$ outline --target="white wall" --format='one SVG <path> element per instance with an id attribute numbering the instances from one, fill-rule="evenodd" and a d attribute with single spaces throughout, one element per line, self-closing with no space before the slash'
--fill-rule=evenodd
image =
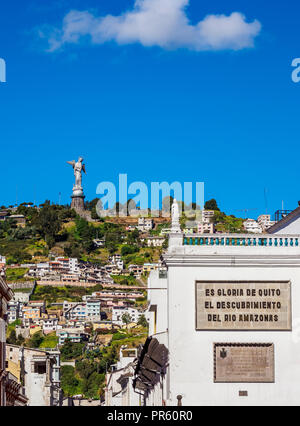
<path id="1" fill-rule="evenodd" d="M 25 385 L 26 395 L 28 398 L 28 406 L 49 406 L 50 396 L 50 387 L 45 387 L 46 379 L 46 374 L 38 374 L 33 372 L 31 362 L 32 357 L 36 353 L 25 350 Z"/>
<path id="2" fill-rule="evenodd" d="M 150 303 L 150 311 L 148 312 L 149 324 L 149 335 L 153 335 L 157 333 L 161 333 L 166 331 L 168 326 L 167 323 L 168 319 L 167 314 L 167 305 L 168 301 L 167 294 L 167 287 L 168 283 L 167 279 L 159 279 L 159 271 L 151 271 L 148 281 L 148 300 Z M 154 313 L 154 307 L 157 307 Z"/>
<path id="3" fill-rule="evenodd" d="M 223 267 L 218 265 L 216 260 L 216 265 L 207 267 L 201 266 L 170 266 L 168 273 L 169 295 L 169 339 L 170 361 L 170 382 L 171 398 L 168 402 L 169 405 L 177 405 L 176 395 L 183 394 L 182 405 L 300 405 L 300 274 L 299 265 L 289 266 L 273 266 Z M 204 332 L 195 330 L 195 280 L 264 281 L 291 280 L 292 296 L 293 332 L 252 332 L 247 331 L 239 332 L 224 331 Z M 275 343 L 275 384 L 214 384 L 214 378 L 213 343 Z M 249 397 L 239 397 L 240 390 L 248 392 Z"/>

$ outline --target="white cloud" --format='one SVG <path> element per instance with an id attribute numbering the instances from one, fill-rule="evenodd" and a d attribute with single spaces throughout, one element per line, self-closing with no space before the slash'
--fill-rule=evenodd
<path id="1" fill-rule="evenodd" d="M 102 44 L 109 41 L 114 41 L 120 44 L 140 43 L 144 46 L 157 46 L 167 49 L 185 48 L 196 51 L 209 50 L 219 50 L 226 49 L 237 50 L 254 46 L 254 39 L 260 33 L 261 25 L 259 21 L 247 22 L 243 14 L 235 12 L 228 16 L 222 15 L 208 15 L 196 25 L 191 24 L 185 12 L 186 8 L 189 4 L 189 0 L 136 0 L 133 9 L 119 16 L 108 15 L 104 17 L 98 17 L 87 11 L 70 11 L 64 18 L 62 28 L 53 30 L 49 38 L 49 51 L 54 51 L 68 43 L 79 43 L 83 37 L 89 37 L 91 44 Z"/>

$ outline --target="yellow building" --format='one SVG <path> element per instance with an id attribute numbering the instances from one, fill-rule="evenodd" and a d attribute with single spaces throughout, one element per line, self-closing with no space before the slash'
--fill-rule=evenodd
<path id="1" fill-rule="evenodd" d="M 34 307 L 26 306 L 22 308 L 23 316 L 23 317 L 25 320 L 29 320 L 31 319 L 32 321 L 40 319 L 41 315 L 40 314 L 40 308 Z"/>
<path id="2" fill-rule="evenodd" d="M 16 377 L 18 382 L 20 383 L 21 377 L 21 365 L 19 357 L 19 347 L 18 347 L 14 345 L 7 345 L 6 348 L 6 362 L 7 368 L 5 369 Z"/>

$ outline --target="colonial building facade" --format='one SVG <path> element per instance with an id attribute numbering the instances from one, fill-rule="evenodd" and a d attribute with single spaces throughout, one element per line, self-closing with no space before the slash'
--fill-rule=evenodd
<path id="1" fill-rule="evenodd" d="M 24 387 L 25 393 L 28 400 L 27 404 L 30 406 L 60 406 L 62 403 L 62 392 L 60 386 L 60 352 L 55 349 L 42 350 L 16 346 L 16 345 L 6 344 L 6 353 L 7 369 L 12 376 L 13 374 Z"/>
<path id="2" fill-rule="evenodd" d="M 12 291 L 7 285 L 4 276 L 0 273 L 0 332 L 0 406 L 6 406 L 6 384 L 8 380 L 8 374 L 5 369 L 5 356 L 6 328 L 7 312 L 7 308 L 8 302 L 12 299 L 13 295 Z"/>
<path id="3" fill-rule="evenodd" d="M 13 293 L 6 283 L 4 272 L 0 270 L 0 406 L 23 406 L 27 404 L 27 399 L 25 396 L 23 386 L 18 382 L 17 378 L 6 369 L 6 333 L 7 311 L 8 302 L 13 298 Z"/>
<path id="4" fill-rule="evenodd" d="M 152 272 L 148 283 L 150 324 L 149 339 L 139 359 L 140 368 L 136 368 L 134 385 L 144 395 L 144 405 L 194 406 L 205 405 L 300 405 L 300 230 L 295 221 L 298 211 L 273 230 L 274 234 L 216 235 L 184 235 L 180 230 L 177 210 L 174 206 L 172 231 L 170 235 L 168 252 L 163 257 L 168 272 L 162 275 L 159 271 Z M 285 223 L 293 232 L 284 232 Z"/>

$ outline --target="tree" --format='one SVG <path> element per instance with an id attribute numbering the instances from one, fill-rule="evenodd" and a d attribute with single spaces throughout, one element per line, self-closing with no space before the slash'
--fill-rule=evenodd
<path id="1" fill-rule="evenodd" d="M 218 208 L 217 201 L 214 199 L 212 199 L 206 202 L 204 207 L 206 211 L 207 210 L 220 211 L 219 206 Z"/>
<path id="2" fill-rule="evenodd" d="M 76 395 L 76 394 L 80 393 L 80 391 L 79 387 L 80 383 L 78 379 L 75 376 L 75 371 L 74 367 L 67 365 L 63 365 L 61 368 L 61 386 L 65 395 L 70 396 Z"/>
<path id="3" fill-rule="evenodd" d="M 133 254 L 139 252 L 139 248 L 136 246 L 132 246 L 126 245 L 122 247 L 121 252 L 121 256 L 125 256 L 129 254 Z"/>
<path id="4" fill-rule="evenodd" d="M 94 199 L 90 201 L 87 201 L 85 204 L 85 208 L 88 210 L 92 211 L 95 207 L 96 209 L 96 207 L 98 203 L 98 207 L 101 208 L 103 207 L 101 199 L 97 198 Z"/>
<path id="5" fill-rule="evenodd" d="M 25 338 L 20 334 L 17 339 L 16 344 L 16 345 L 21 346 L 24 344 L 25 340 Z"/>
<path id="6" fill-rule="evenodd" d="M 147 327 L 148 325 L 148 323 L 144 314 L 142 315 L 141 315 L 138 321 L 138 325 L 141 325 L 143 327 Z"/>
<path id="7" fill-rule="evenodd" d="M 118 250 L 118 249 L 117 245 L 114 242 L 110 241 L 108 242 L 106 242 L 106 247 L 108 250 L 111 256 L 112 255 Z"/>
<path id="8" fill-rule="evenodd" d="M 77 215 L 76 211 L 74 209 L 70 209 L 69 207 L 60 206 L 60 210 L 58 211 L 59 219 L 62 221 L 66 221 L 70 219 L 75 219 Z"/>
<path id="9" fill-rule="evenodd" d="M 81 218 L 77 218 L 75 222 L 76 222 L 76 230 L 75 234 L 81 241 L 82 248 L 87 252 L 89 253 L 94 249 L 94 245 L 93 240 L 96 236 L 96 228 L 88 223 L 85 219 Z"/>
<path id="10" fill-rule="evenodd" d="M 212 220 L 214 224 L 216 224 L 225 223 L 226 221 L 226 217 L 225 213 L 223 213 L 219 211 L 215 211 L 215 212 L 214 216 Z"/>
<path id="11" fill-rule="evenodd" d="M 61 354 L 62 358 L 62 361 L 66 361 L 78 358 L 82 355 L 85 345 L 84 343 L 74 343 L 72 342 L 68 339 L 66 339 L 63 345 L 60 349 Z"/>
<path id="12" fill-rule="evenodd" d="M 44 338 L 41 332 L 37 332 L 33 334 L 31 338 L 28 342 L 28 346 L 31 348 L 39 348 L 42 343 L 44 339 Z"/>
<path id="13" fill-rule="evenodd" d="M 69 244 L 68 246 L 64 247 L 64 252 L 67 257 L 78 258 L 80 258 L 82 253 L 80 249 L 80 248 L 79 244 L 75 243 L 73 244 Z"/>
<path id="14" fill-rule="evenodd" d="M 91 218 L 95 220 L 99 220 L 100 219 L 97 212 L 96 207 L 93 207 L 91 211 Z"/>
<path id="15" fill-rule="evenodd" d="M 129 323 L 131 323 L 132 319 L 131 321 L 131 317 L 129 313 L 124 313 L 122 316 L 122 321 L 126 326 L 127 329 Z"/>
<path id="16" fill-rule="evenodd" d="M 57 211 L 55 206 L 51 206 L 45 203 L 44 207 L 41 209 L 39 214 L 37 218 L 35 218 L 33 224 L 36 225 L 37 229 L 42 237 L 46 240 L 49 248 L 51 248 L 55 243 L 56 234 L 57 235 L 61 228 L 61 222 Z"/>
<path id="17" fill-rule="evenodd" d="M 10 333 L 9 337 L 7 339 L 7 343 L 10 344 L 16 345 L 17 341 L 16 334 L 16 332 L 14 328 Z"/>

